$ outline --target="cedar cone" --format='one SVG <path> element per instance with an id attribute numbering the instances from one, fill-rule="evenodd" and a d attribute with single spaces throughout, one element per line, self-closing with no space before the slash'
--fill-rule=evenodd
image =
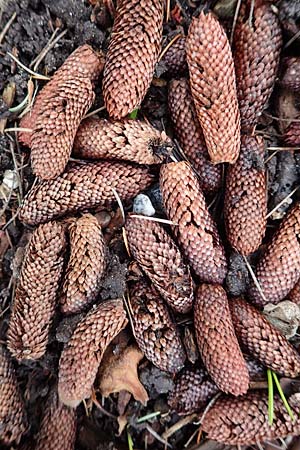
<path id="1" fill-rule="evenodd" d="M 127 324 L 126 314 L 121 299 L 106 301 L 94 308 L 78 323 L 72 336 L 66 345 L 62 353 L 59 364 L 59 376 L 58 391 L 60 400 L 67 406 L 76 407 L 84 399 L 90 397 L 94 381 L 104 352 L 109 344 L 115 337 Z"/>
<path id="2" fill-rule="evenodd" d="M 269 425 L 268 418 L 268 393 L 259 391 L 250 391 L 244 396 L 236 398 L 225 396 L 220 397 L 207 413 L 204 417 L 202 424 L 202 430 L 208 433 L 208 438 L 229 445 L 248 445 L 267 440 L 273 440 L 290 435 L 299 435 L 300 431 L 300 421 L 298 414 L 300 403 L 299 394 L 295 394 L 289 398 L 289 404 L 297 421 L 293 421 L 286 410 L 284 405 L 278 395 L 274 395 L 274 420 L 272 426 Z"/>
<path id="3" fill-rule="evenodd" d="M 19 442 L 27 427 L 27 421 L 24 403 L 20 392 L 11 358 L 8 352 L 0 343 L 0 402 L 1 406 L 0 411 L 0 444 L 8 446 L 14 442 Z"/>
<path id="4" fill-rule="evenodd" d="M 188 64 L 189 68 L 191 89 L 197 113 L 204 135 L 210 157 L 213 163 L 229 162 L 234 163 L 238 157 L 240 145 L 240 118 L 235 81 L 234 65 L 230 45 L 224 30 L 215 16 L 210 11 L 206 14 L 202 11 L 199 17 L 193 19 L 189 29 L 186 46 Z"/>
<path id="5" fill-rule="evenodd" d="M 80 125 L 75 139 L 73 151 L 74 156 L 85 159 L 106 159 L 129 160 L 141 164 L 157 164 L 161 163 L 168 149 L 172 147 L 171 141 L 164 132 L 160 132 L 144 121 L 125 119 L 122 121 L 115 121 L 103 119 L 87 119 Z"/>
<path id="6" fill-rule="evenodd" d="M 110 116 L 120 120 L 140 105 L 152 81 L 155 66 L 160 52 L 163 27 L 163 0 L 140 1 L 136 0 L 120 0 L 118 4 L 104 70 L 103 91 L 105 105 Z"/>
<path id="7" fill-rule="evenodd" d="M 262 314 L 251 305 L 241 298 L 229 301 L 229 305 L 231 312 L 233 325 L 238 339 L 242 347 L 254 357 L 266 366 L 270 368 L 281 375 L 294 378 L 300 374 L 300 355 L 282 334 L 272 325 L 268 321 Z"/>
<path id="8" fill-rule="evenodd" d="M 140 281 L 134 285 L 130 291 L 130 303 L 132 312 L 133 332 L 138 345 L 147 358 L 156 366 L 161 370 L 175 374 L 183 368 L 185 360 L 185 352 L 176 326 L 172 320 L 167 307 L 155 289 L 144 282 Z"/>
<path id="9" fill-rule="evenodd" d="M 19 217 L 22 222 L 32 225 L 47 221 L 55 217 L 60 217 L 67 213 L 69 214 L 88 209 L 110 204 L 115 201 L 115 197 L 112 188 L 116 190 L 122 200 L 127 200 L 135 196 L 141 191 L 147 188 L 151 184 L 153 177 L 148 171 L 146 167 L 133 165 L 128 163 L 113 163 L 104 161 L 104 162 L 80 164 L 70 164 L 62 175 L 54 180 L 46 181 L 42 181 L 31 189 L 25 198 L 20 210 Z"/>
<path id="10" fill-rule="evenodd" d="M 199 177 L 200 186 L 205 193 L 212 193 L 216 191 L 220 188 L 222 179 L 222 167 L 219 165 L 214 165 L 209 161 L 209 157 L 202 130 L 198 121 L 194 105 L 189 86 L 188 80 L 183 78 L 179 80 L 172 80 L 169 85 L 168 104 L 172 120 L 175 130 L 175 134 L 188 160 L 192 165 Z"/>
<path id="11" fill-rule="evenodd" d="M 289 212 L 283 220 L 267 246 L 265 251 L 258 263 L 256 269 L 256 274 L 257 280 L 266 299 L 266 302 L 262 297 L 254 283 L 250 287 L 249 293 L 251 300 L 261 307 L 270 302 L 276 304 L 280 302 L 289 293 L 300 277 L 300 244 L 299 240 L 300 228 L 300 203 L 297 203 Z"/>
<path id="12" fill-rule="evenodd" d="M 283 72 L 283 74 L 281 78 L 280 83 L 283 87 L 296 91 L 300 91 L 300 74 L 299 76 L 300 68 L 300 58 L 298 57 L 286 57 L 281 61 L 281 65 L 284 67 Z"/>
<path id="13" fill-rule="evenodd" d="M 160 223 L 128 216 L 126 222 L 126 234 L 130 250 L 134 258 L 139 264 L 145 273 L 150 279 L 156 288 L 171 308 L 180 313 L 186 313 L 192 308 L 193 298 L 193 282 L 191 277 L 189 268 L 184 262 L 178 248 Z"/>
<path id="14" fill-rule="evenodd" d="M 93 84 L 101 73 L 104 65 L 103 57 L 92 50 L 91 46 L 85 45 L 75 50 L 38 95 L 32 111 L 20 122 L 20 126 L 32 127 L 33 133 L 25 138 L 25 143 L 30 143 L 31 151 L 31 160 L 33 171 L 38 177 L 46 180 L 55 178 L 63 172 L 70 156 L 76 132 L 80 122 L 94 101 L 95 95 L 93 89 Z M 22 132 L 19 140 L 24 141 Z"/>
<path id="15" fill-rule="evenodd" d="M 216 286 L 204 284 L 198 288 L 194 306 L 194 322 L 198 346 L 202 359 L 207 370 L 213 380 L 222 391 L 238 396 L 247 392 L 249 385 L 249 375 L 246 364 L 241 351 L 234 331 L 226 293 L 221 286 Z"/>
<path id="16" fill-rule="evenodd" d="M 173 76 L 179 76 L 183 74 L 188 71 L 187 63 L 186 58 L 186 36 L 180 36 L 169 48 L 164 55 L 160 62 L 163 64 L 165 68 L 168 75 Z M 168 41 L 167 45 L 170 43 Z"/>
<path id="17" fill-rule="evenodd" d="M 190 166 L 185 162 L 181 162 L 162 165 L 160 173 L 160 183 L 163 200 L 168 216 L 176 225 L 172 226 L 173 232 L 178 240 L 182 250 L 196 274 L 200 277 L 202 281 L 210 283 L 222 283 L 226 275 L 227 265 L 224 250 L 218 234 L 216 226 L 208 210 L 197 178 Z"/>
<path id="18" fill-rule="evenodd" d="M 298 122 L 292 121 L 286 129 L 283 136 L 283 141 L 288 145 L 297 147 L 300 146 L 300 122 Z M 299 120 L 299 117 L 297 117 L 297 120 Z"/>
<path id="19" fill-rule="evenodd" d="M 72 450 L 75 448 L 76 432 L 76 411 L 64 405 L 60 402 L 56 392 L 52 391 L 48 398 L 44 408 L 44 411 L 40 427 L 37 436 L 37 442 L 34 450 Z"/>
<path id="20" fill-rule="evenodd" d="M 244 135 L 241 139 L 241 149 L 238 161 L 227 170 L 224 211 L 227 238 L 231 246 L 240 254 L 247 255 L 258 249 L 264 236 L 266 228 L 267 200 L 267 183 L 264 164 L 264 139 L 258 136 L 250 136 Z"/>
<path id="21" fill-rule="evenodd" d="M 103 275 L 105 268 L 105 244 L 101 228 L 96 218 L 90 214 L 86 214 L 80 218 L 73 221 L 69 227 L 71 253 L 64 280 L 60 302 L 62 312 L 66 314 L 71 314 L 80 312 L 96 299 L 99 288 L 99 282 Z"/>
<path id="22" fill-rule="evenodd" d="M 299 306 L 300 306 L 300 280 L 297 281 L 297 282 L 290 292 L 288 293 L 287 298 L 291 301 L 295 303 Z"/>
<path id="23" fill-rule="evenodd" d="M 19 360 L 28 359 L 34 360 L 40 358 L 45 354 L 53 315 L 54 315 L 57 301 L 57 293 L 62 275 L 66 243 L 64 226 L 56 222 L 49 222 L 38 227 L 33 233 L 27 247 L 16 291 L 7 334 L 8 341 L 7 345 L 13 356 Z"/>
<path id="24" fill-rule="evenodd" d="M 255 2 L 251 24 L 249 24 L 250 5 L 250 1 L 247 1 L 242 4 L 234 35 L 234 58 L 236 73 L 238 97 L 241 115 L 241 127 L 243 132 L 251 132 L 263 110 L 272 92 L 278 67 L 282 41 L 280 24 L 276 14 L 273 11 L 271 5 L 263 1 Z"/>

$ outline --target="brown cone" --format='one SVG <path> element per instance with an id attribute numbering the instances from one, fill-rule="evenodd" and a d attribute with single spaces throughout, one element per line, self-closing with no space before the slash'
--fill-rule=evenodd
<path id="1" fill-rule="evenodd" d="M 97 307 L 93 309 L 78 323 L 72 336 L 66 345 L 62 353 L 59 364 L 59 376 L 58 391 L 60 400 L 67 406 L 76 407 L 83 400 L 90 397 L 94 381 L 104 352 L 109 344 L 114 338 L 127 324 L 126 313 L 123 307 L 122 300 L 117 299 L 103 302 Z"/>
<path id="2" fill-rule="evenodd" d="M 169 48 L 166 52 L 160 62 L 163 63 L 169 76 L 179 76 L 188 70 L 186 58 L 186 36 L 180 36 Z"/>
<path id="3" fill-rule="evenodd" d="M 256 269 L 256 277 L 265 298 L 262 297 L 254 283 L 252 285 L 249 291 L 249 295 L 252 301 L 261 307 L 270 302 L 276 304 L 282 300 L 286 296 L 296 283 L 300 277 L 300 244 L 299 240 L 300 228 L 300 203 L 297 203 L 288 213 L 281 223 L 278 229 L 267 246 L 265 251 L 258 263 Z"/>
<path id="4" fill-rule="evenodd" d="M 297 281 L 297 282 L 290 292 L 288 293 L 287 298 L 291 301 L 295 303 L 300 306 L 300 280 Z"/>
<path id="5" fill-rule="evenodd" d="M 30 141 L 31 153 L 31 160 L 33 171 L 38 177 L 46 180 L 55 178 L 63 172 L 70 156 L 76 132 L 81 120 L 94 101 L 93 83 L 98 77 L 104 66 L 103 57 L 92 50 L 91 46 L 85 45 L 74 51 L 39 94 L 34 105 L 30 118 L 26 117 L 20 122 L 20 126 L 32 127 L 33 132 L 30 138 L 26 135 L 25 142 Z M 20 140 L 24 142 L 21 133 Z"/>
<path id="6" fill-rule="evenodd" d="M 33 233 L 27 248 L 23 263 L 19 280 L 16 290 L 7 336 L 8 341 L 7 345 L 13 356 L 19 360 L 28 359 L 38 359 L 45 354 L 52 318 L 55 312 L 57 301 L 57 294 L 62 274 L 64 258 L 64 252 L 66 244 L 64 227 L 56 222 L 49 222 L 38 227 Z"/>
<path id="7" fill-rule="evenodd" d="M 20 392 L 12 362 L 9 354 L 0 343 L 0 425 L 0 444 L 8 446 L 14 442 L 18 443 L 20 440 L 27 427 L 27 421 L 24 403 Z"/>
<path id="8" fill-rule="evenodd" d="M 71 164 L 61 176 L 54 180 L 40 182 L 30 190 L 24 200 L 20 210 L 19 217 L 21 221 L 27 224 L 34 225 L 50 220 L 55 217 L 60 217 L 66 214 L 70 214 L 80 211 L 110 204 L 115 201 L 115 197 L 112 188 L 116 190 L 122 200 L 127 200 L 135 196 L 141 191 L 149 187 L 153 179 L 146 167 L 125 163 L 97 162 L 99 163 Z"/>
<path id="9" fill-rule="evenodd" d="M 242 4 L 234 36 L 234 59 L 236 72 L 238 97 L 241 115 L 241 127 L 243 132 L 249 132 L 256 124 L 272 92 L 277 72 L 282 41 L 280 24 L 276 14 L 272 9 L 272 5 L 264 1 L 256 2 L 254 6 L 252 22 L 249 26 L 250 1 Z"/>
<path id="10" fill-rule="evenodd" d="M 64 405 L 60 402 L 56 392 L 52 391 L 49 396 L 45 405 L 41 424 L 37 436 L 37 442 L 34 450 L 72 450 L 75 448 L 76 432 L 76 411 Z"/>
<path id="11" fill-rule="evenodd" d="M 227 238 L 231 246 L 238 252 L 243 255 L 247 255 L 257 250 L 261 243 L 265 233 L 266 227 L 267 203 L 267 183 L 264 164 L 264 139 L 258 136 L 255 137 L 243 135 L 241 139 L 241 149 L 238 161 L 227 170 L 224 211 Z"/>
<path id="12" fill-rule="evenodd" d="M 172 226 L 173 233 L 177 239 L 184 254 L 195 272 L 204 282 L 221 284 L 226 276 L 227 266 L 224 250 L 220 240 L 216 226 L 208 210 L 197 178 L 193 171 L 186 162 L 165 164 L 161 167 L 160 178 L 160 185 L 164 204 L 167 213 L 171 221 L 176 225 Z"/>
<path id="13" fill-rule="evenodd" d="M 128 216 L 126 220 L 126 224 L 125 228 L 131 254 L 154 284 L 156 288 L 171 308 L 180 313 L 186 313 L 192 308 L 193 298 L 193 282 L 191 277 L 189 267 L 184 262 L 178 248 L 160 223 Z"/>
<path id="14" fill-rule="evenodd" d="M 294 378 L 300 374 L 300 355 L 281 333 L 272 325 L 267 320 L 263 315 L 252 306 L 242 299 L 234 299 L 229 302 L 229 306 L 231 311 L 233 325 L 238 339 L 243 348 L 267 367 L 282 375 Z"/>
<path id="15" fill-rule="evenodd" d="M 145 2 L 138 0 L 120 0 L 118 4 L 104 70 L 103 91 L 105 105 L 110 116 L 120 120 L 140 105 L 152 81 L 155 65 L 157 61 L 161 47 L 163 16 L 163 0 L 153 0 Z"/>
<path id="16" fill-rule="evenodd" d="M 83 121 L 79 128 L 75 139 L 73 151 L 74 156 L 80 158 L 98 160 L 96 159 L 127 160 L 142 164 L 160 164 L 164 158 L 164 154 L 172 145 L 170 140 L 165 134 L 160 132 L 146 122 L 134 120 L 126 119 L 122 121 L 115 121 L 103 119 L 88 119 Z"/>
<path id="17" fill-rule="evenodd" d="M 73 221 L 69 227 L 71 253 L 66 272 L 60 300 L 61 311 L 66 314 L 70 314 L 77 313 L 85 309 L 91 303 L 95 300 L 99 289 L 99 282 L 103 275 L 105 268 L 105 244 L 101 228 L 96 218 L 90 214 L 87 214 L 78 219 Z"/>
<path id="18" fill-rule="evenodd" d="M 300 431 L 300 421 L 298 414 L 300 402 L 296 394 L 289 398 L 289 403 L 293 411 L 296 421 L 292 420 L 278 395 L 274 395 L 274 419 L 272 427 L 268 423 L 268 393 L 259 391 L 253 391 L 244 396 L 237 398 L 226 396 L 219 398 L 205 416 L 202 423 L 202 430 L 208 434 L 207 438 L 230 445 L 249 445 L 268 440 L 273 440 L 291 435 L 299 435 Z"/>
<path id="19" fill-rule="evenodd" d="M 194 322 L 198 347 L 205 366 L 208 372 L 219 388 L 226 393 L 230 393 L 236 396 L 241 395 L 247 392 L 249 385 L 249 375 L 246 364 L 238 343 L 233 326 L 226 293 L 221 286 L 216 286 L 203 284 L 198 288 L 194 306 Z"/>
<path id="20" fill-rule="evenodd" d="M 292 90 L 299 91 L 300 89 L 300 58 L 298 57 L 286 57 L 281 61 L 281 65 L 284 67 L 284 71 L 282 76 L 280 80 L 280 84 L 284 87 Z"/>
<path id="21" fill-rule="evenodd" d="M 234 163 L 238 157 L 240 145 L 240 120 L 235 81 L 234 65 L 230 47 L 226 34 L 216 17 L 210 11 L 206 14 L 202 11 L 199 17 L 193 19 L 189 29 L 186 45 L 187 59 L 189 68 L 191 89 L 197 113 L 204 135 L 210 157 L 213 163 L 220 163 L 225 162 Z"/>
<path id="22" fill-rule="evenodd" d="M 292 121 L 285 131 L 283 138 L 283 141 L 288 145 L 297 147 L 300 146 L 300 122 L 294 122 Z M 299 117 L 296 119 L 299 120 Z"/>
<path id="23" fill-rule="evenodd" d="M 138 345 L 148 359 L 156 366 L 160 369 L 175 374 L 183 368 L 185 360 L 185 352 L 177 329 L 171 318 L 168 309 L 156 290 L 142 281 L 135 284 L 130 291 L 130 303 L 132 312 L 133 332 Z"/>
<path id="24" fill-rule="evenodd" d="M 172 121 L 174 125 L 176 136 L 185 155 L 192 166 L 199 176 L 200 185 L 205 193 L 211 193 L 216 191 L 220 188 L 222 179 L 222 167 L 219 165 L 213 165 L 210 161 L 202 130 L 198 121 L 194 105 L 189 86 L 188 80 L 182 78 L 179 80 L 172 80 L 169 85 L 168 104 Z"/>

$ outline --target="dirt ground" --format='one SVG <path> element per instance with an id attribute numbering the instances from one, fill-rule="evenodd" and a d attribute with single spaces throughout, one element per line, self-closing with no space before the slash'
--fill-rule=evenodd
<path id="1" fill-rule="evenodd" d="M 30 75 L 8 55 L 9 51 L 27 67 L 41 74 L 52 75 L 72 51 L 84 43 L 88 43 L 96 49 L 106 50 L 113 20 L 114 1 L 88 0 L 0 0 L 1 14 L 0 33 L 0 93 L 7 93 L 0 97 L 0 124 L 7 131 L 0 134 L 0 338 L 4 342 L 9 316 L 11 303 L 25 246 L 31 229 L 24 227 L 17 218 L 18 207 L 34 180 L 29 163 L 29 151 L 18 144 L 15 131 L 9 130 L 17 126 L 22 109 L 22 103 L 30 90 L 43 87 L 43 81 L 37 80 L 29 83 Z M 150 399 L 146 408 L 122 392 L 106 398 L 97 397 L 101 407 L 87 405 L 87 412 L 82 404 L 78 411 L 78 434 L 76 450 L 120 450 L 130 448 L 126 430 L 119 436 L 117 416 L 127 417 L 127 429 L 134 442 L 134 449 L 165 449 L 164 437 L 169 434 L 168 448 L 202 450 L 222 449 L 227 447 L 207 441 L 202 441 L 193 417 L 187 418 L 186 425 L 178 415 L 169 411 L 167 395 L 173 386 L 172 377 L 156 368 L 144 359 L 139 368 L 140 379 L 147 391 Z M 265 136 L 267 143 L 269 211 L 277 205 L 299 185 L 300 175 L 300 158 L 297 151 L 273 151 L 273 147 L 286 147 L 281 138 L 285 122 L 277 118 L 288 117 L 298 111 L 299 101 L 297 95 L 289 96 L 278 82 L 268 106 L 261 118 L 258 130 Z M 17 367 L 18 380 L 24 393 L 31 423 L 30 430 L 19 448 L 30 448 L 39 426 L 39 419 L 47 393 L 56 380 L 59 354 L 80 316 L 64 319 L 57 315 L 46 356 L 36 362 L 22 364 Z M 120 227 L 121 219 L 120 212 L 116 208 L 97 212 L 103 223 L 106 240 L 109 246 L 109 266 L 100 293 L 102 299 L 121 297 L 125 292 L 129 261 L 125 250 Z M 140 117 L 145 116 L 157 128 L 166 130 L 171 137 L 172 131 L 167 108 L 167 92 L 168 76 L 165 72 L 163 65 L 159 65 L 151 87 L 139 113 Z M 170 0 L 171 16 L 169 22 L 164 24 L 164 44 L 179 30 L 186 33 L 192 16 L 203 2 L 195 0 Z M 287 1 L 276 2 L 284 31 L 284 44 L 300 30 L 300 1 Z M 249 277 L 242 258 L 232 252 L 230 256 L 230 268 L 226 282 L 229 292 L 236 296 L 245 292 Z M 234 1 L 218 1 L 217 10 L 230 34 L 235 5 Z M 284 49 L 284 56 L 300 56 L 300 36 Z M 272 231 L 290 204 L 286 201 L 269 222 L 268 234 Z M 219 212 L 224 199 L 222 192 L 214 200 L 211 211 L 219 223 L 223 223 Z M 17 181 L 11 190 L 2 183 L 8 170 L 18 173 Z M 179 325 L 182 335 L 191 329 L 191 317 L 187 316 Z M 54 38 L 58 42 L 47 51 L 37 67 L 35 60 Z M 290 449 L 300 448 L 300 440 L 296 438 L 285 440 Z M 97 99 L 93 109 L 103 106 L 99 85 L 97 89 Z M 137 420 L 159 410 L 160 415 L 145 421 Z M 159 196 L 153 188 L 149 195 L 159 206 Z M 130 343 L 133 338 L 128 330 L 121 338 Z M 299 189 L 291 196 L 294 200 L 300 198 Z M 277 448 L 266 444 L 265 449 Z M 278 441 L 277 446 L 284 448 L 282 443 Z"/>

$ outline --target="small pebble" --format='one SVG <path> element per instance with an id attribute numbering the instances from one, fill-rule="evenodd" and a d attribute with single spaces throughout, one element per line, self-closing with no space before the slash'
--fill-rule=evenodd
<path id="1" fill-rule="evenodd" d="M 153 206 L 149 197 L 143 194 L 140 194 L 135 197 L 133 204 L 133 212 L 137 214 L 141 214 L 147 216 L 154 216 L 155 214 L 155 210 Z"/>

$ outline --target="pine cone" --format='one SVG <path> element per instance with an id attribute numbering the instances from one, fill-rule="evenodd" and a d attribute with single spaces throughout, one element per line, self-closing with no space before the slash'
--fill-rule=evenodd
<path id="1" fill-rule="evenodd" d="M 108 159 L 127 160 L 142 164 L 157 164 L 161 163 L 165 155 L 172 146 L 170 139 L 166 136 L 164 132 L 160 132 L 146 122 L 126 119 L 122 121 L 109 121 L 105 119 L 88 119 L 83 121 L 79 128 L 75 139 L 73 151 L 74 156 L 85 159 Z"/>
<path id="2" fill-rule="evenodd" d="M 298 280 L 294 287 L 292 289 L 287 296 L 289 300 L 295 303 L 300 306 L 300 280 Z"/>
<path id="3" fill-rule="evenodd" d="M 8 446 L 14 442 L 18 443 L 20 441 L 22 434 L 26 431 L 27 425 L 27 419 L 23 400 L 20 392 L 15 373 L 10 356 L 4 347 L 0 343 L 0 405 L 1 403 L 0 412 L 0 444 Z"/>
<path id="4" fill-rule="evenodd" d="M 159 295 L 152 287 L 142 281 L 135 284 L 130 291 L 130 303 L 132 312 L 133 332 L 138 345 L 148 359 L 156 366 L 160 369 L 175 374 L 183 368 L 185 360 L 185 352 L 177 329 L 171 318 L 168 309 Z"/>
<path id="5" fill-rule="evenodd" d="M 20 220 L 26 224 L 35 225 L 63 215 L 110 204 L 115 201 L 115 197 L 112 188 L 116 190 L 122 200 L 127 200 L 135 196 L 141 191 L 145 189 L 151 184 L 153 177 L 145 167 L 122 163 L 98 162 L 99 163 L 71 164 L 62 175 L 54 180 L 48 181 L 42 181 L 31 189 L 25 198 L 21 207 L 19 215 Z"/>
<path id="6" fill-rule="evenodd" d="M 242 299 L 235 299 L 229 302 L 229 306 L 231 311 L 233 325 L 238 339 L 243 348 L 267 367 L 282 375 L 294 378 L 300 374 L 300 355 L 281 333 L 272 325 L 267 320 L 263 315 L 252 306 Z"/>
<path id="7" fill-rule="evenodd" d="M 295 91 L 299 91 L 300 89 L 300 78 L 299 74 L 300 70 L 300 58 L 298 57 L 285 57 L 281 62 L 282 67 L 283 65 L 283 74 L 280 80 L 280 84 L 284 87 Z"/>
<path id="8" fill-rule="evenodd" d="M 193 282 L 190 273 L 189 267 L 185 265 L 179 250 L 177 246 L 164 229 L 160 223 L 152 221 L 147 221 L 134 217 L 128 216 L 126 222 L 125 228 L 130 250 L 134 258 L 139 264 L 145 273 L 168 304 L 176 311 L 180 313 L 186 313 L 192 308 L 193 298 Z"/>
<path id="9" fill-rule="evenodd" d="M 183 74 L 188 71 L 187 63 L 186 58 L 186 36 L 180 36 L 169 48 L 164 55 L 160 62 L 163 64 L 166 69 L 167 74 L 171 76 L 179 76 Z M 167 45 L 170 43 L 168 41 Z"/>
<path id="10" fill-rule="evenodd" d="M 283 137 L 283 141 L 287 144 L 291 146 L 299 147 L 300 145 L 300 122 L 298 122 L 292 121 L 286 129 Z M 299 117 L 296 119 L 299 120 Z"/>
<path id="11" fill-rule="evenodd" d="M 262 138 L 243 135 L 241 141 L 241 149 L 238 161 L 228 169 L 226 180 L 226 186 L 224 208 L 224 212 L 227 238 L 231 246 L 238 252 L 244 255 L 248 255 L 258 249 L 264 236 L 266 228 L 267 200 L 267 183 L 264 164 L 264 142 Z"/>
<path id="12" fill-rule="evenodd" d="M 226 275 L 227 265 L 224 250 L 220 240 L 216 226 L 213 221 L 208 210 L 197 178 L 192 170 L 187 163 L 183 162 L 166 164 L 161 167 L 160 178 L 160 183 L 164 204 L 168 215 L 172 222 L 177 225 L 172 226 L 172 230 L 180 245 L 183 252 L 192 268 L 202 281 L 210 283 L 222 283 Z"/>
<path id="13" fill-rule="evenodd" d="M 32 171 L 39 177 L 46 180 L 55 178 L 63 172 L 70 156 L 76 132 L 81 120 L 93 103 L 95 96 L 93 89 L 93 83 L 101 73 L 104 64 L 103 57 L 94 52 L 90 46 L 84 45 L 71 54 L 63 65 L 39 94 L 37 98 L 30 116 L 23 119 L 20 123 L 21 127 L 28 126 L 33 129 L 32 136 L 24 138 L 27 144 L 30 140 L 31 154 Z M 24 141 L 21 134 L 19 138 Z"/>
<path id="14" fill-rule="evenodd" d="M 200 185 L 205 193 L 211 193 L 216 191 L 220 188 L 222 179 L 222 167 L 219 165 L 214 165 L 209 161 L 209 157 L 202 130 L 198 121 L 192 97 L 190 91 L 188 80 L 183 78 L 179 80 L 172 80 L 169 85 L 168 103 L 172 121 L 175 129 L 175 134 L 183 150 L 185 155 L 199 176 Z"/>
<path id="15" fill-rule="evenodd" d="M 187 59 L 189 68 L 191 89 L 197 113 L 204 135 L 210 157 L 213 163 L 229 162 L 234 163 L 238 157 L 240 145 L 240 118 L 236 91 L 234 65 L 229 42 L 225 32 L 215 16 L 210 11 L 206 14 L 202 11 L 199 17 L 193 19 L 189 29 L 186 45 Z"/>
<path id="16" fill-rule="evenodd" d="M 242 131 L 247 132 L 251 131 L 256 124 L 272 92 L 278 67 L 282 41 L 280 23 L 270 4 L 264 1 L 256 2 L 254 6 L 252 22 L 249 25 L 250 1 L 243 3 L 241 7 L 238 21 L 235 29 L 234 40 L 234 59 L 236 72 L 238 97 L 241 115 L 241 125 Z"/>
<path id="17" fill-rule="evenodd" d="M 249 373 L 235 334 L 232 322 L 226 293 L 222 287 L 203 284 L 199 288 L 196 297 L 194 307 L 194 322 L 198 346 L 202 359 L 207 370 L 210 375 L 219 388 L 223 391 L 237 396 L 247 392 L 249 385 Z"/>
<path id="18" fill-rule="evenodd" d="M 67 406 L 76 407 L 84 399 L 90 397 L 94 381 L 104 352 L 109 344 L 115 337 L 127 324 L 126 314 L 121 299 L 104 301 L 97 307 L 91 310 L 77 325 L 70 340 L 66 345 L 62 353 L 59 364 L 59 376 L 58 391 L 60 400 Z"/>
<path id="19" fill-rule="evenodd" d="M 76 432 L 76 411 L 64 405 L 60 402 L 56 392 L 52 391 L 49 396 L 45 405 L 42 420 L 37 436 L 37 442 L 34 450 L 72 450 L 75 448 Z"/>
<path id="20" fill-rule="evenodd" d="M 192 366 L 193 367 L 184 368 L 178 375 L 175 380 L 175 385 L 168 398 L 168 403 L 171 409 L 175 411 L 180 415 L 191 414 L 204 408 L 209 401 L 219 390 L 215 383 L 211 379 L 204 368 Z"/>
<path id="21" fill-rule="evenodd" d="M 50 222 L 39 226 L 33 233 L 25 254 L 20 276 L 16 291 L 7 334 L 8 341 L 7 345 L 13 356 L 19 360 L 28 359 L 36 360 L 45 355 L 52 318 L 55 312 L 57 300 L 57 294 L 63 270 L 64 254 L 66 243 L 64 227 L 56 222 Z"/>
<path id="22" fill-rule="evenodd" d="M 134 0 L 120 0 L 118 4 L 104 70 L 103 91 L 105 105 L 110 116 L 121 119 L 140 105 L 152 81 L 155 65 L 157 61 L 161 47 L 163 16 L 163 0 L 140 1 Z"/>
<path id="23" fill-rule="evenodd" d="M 276 304 L 280 302 L 289 293 L 300 277 L 300 244 L 299 240 L 300 228 L 300 203 L 297 203 L 289 212 L 283 220 L 267 246 L 265 251 L 256 268 L 256 275 L 258 282 L 265 297 L 266 302 L 262 297 L 254 283 L 250 286 L 249 295 L 251 300 L 261 307 L 270 302 Z"/>
<path id="24" fill-rule="evenodd" d="M 60 300 L 61 309 L 63 313 L 68 314 L 78 313 L 83 310 L 96 299 L 99 288 L 99 282 L 103 275 L 105 268 L 105 244 L 101 228 L 96 218 L 89 214 L 87 214 L 77 220 L 72 222 L 69 228 L 71 253 L 66 272 Z"/>
<path id="25" fill-rule="evenodd" d="M 298 417 L 300 402 L 296 394 L 289 398 L 289 403 L 292 408 L 296 421 L 294 422 L 290 417 L 278 395 L 274 395 L 274 419 L 272 427 L 268 423 L 268 393 L 259 391 L 252 391 L 241 397 L 235 398 L 227 396 L 220 397 L 212 407 L 206 414 L 202 423 L 202 430 L 209 434 L 207 438 L 230 445 L 249 445 L 268 440 L 273 440 L 291 435 L 299 435 L 300 431 L 300 420 Z"/>

